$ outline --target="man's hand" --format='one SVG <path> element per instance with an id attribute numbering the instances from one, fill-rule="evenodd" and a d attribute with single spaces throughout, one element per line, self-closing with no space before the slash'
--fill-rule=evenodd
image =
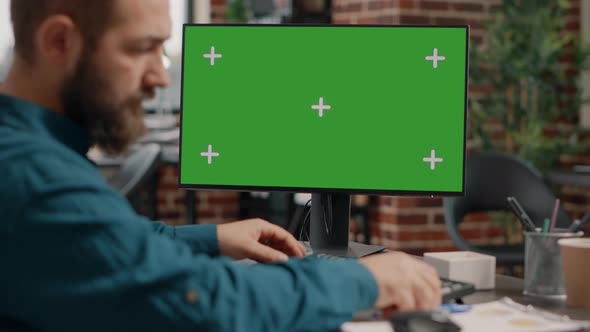
<path id="1" fill-rule="evenodd" d="M 261 262 L 287 261 L 289 256 L 303 257 L 305 253 L 305 248 L 288 232 L 284 229 L 278 226 L 261 219 L 250 219 L 248 220 L 218 225 L 217 229 L 218 241 L 221 255 L 237 259 L 249 258 Z"/>
<path id="2" fill-rule="evenodd" d="M 388 312 L 422 310 L 428 310 L 433 309 L 439 306 L 441 302 L 441 282 L 435 269 L 429 265 L 408 255 L 398 252 L 379 254 L 359 259 L 360 263 L 364 265 L 373 275 L 377 283 L 379 294 L 375 306 Z"/>

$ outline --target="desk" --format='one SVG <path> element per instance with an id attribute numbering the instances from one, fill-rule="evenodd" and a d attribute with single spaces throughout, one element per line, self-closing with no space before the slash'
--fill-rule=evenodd
<path id="1" fill-rule="evenodd" d="M 473 304 L 493 301 L 505 297 L 509 297 L 516 302 L 527 305 L 532 305 L 540 309 L 543 309 L 555 313 L 568 316 L 572 319 L 581 320 L 590 320 L 590 309 L 585 308 L 568 308 L 564 302 L 547 300 L 523 295 L 523 280 L 508 276 L 496 275 L 496 289 L 488 291 L 480 291 L 468 296 L 463 299 L 466 304 Z"/>

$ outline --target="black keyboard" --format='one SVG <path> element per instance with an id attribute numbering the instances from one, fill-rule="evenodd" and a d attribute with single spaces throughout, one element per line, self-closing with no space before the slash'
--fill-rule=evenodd
<path id="1" fill-rule="evenodd" d="M 441 283 L 442 302 L 447 303 L 451 301 L 456 301 L 460 302 L 460 299 L 465 296 L 469 295 L 475 292 L 475 288 L 473 284 L 469 283 L 452 280 L 445 278 L 440 277 Z M 338 256 L 322 253 L 312 254 L 314 253 L 309 253 L 308 256 L 315 257 L 328 260 L 334 260 L 345 259 L 345 258 Z"/>
<path id="2" fill-rule="evenodd" d="M 469 283 L 452 280 L 440 277 L 442 285 L 441 291 L 442 295 L 442 302 L 445 303 L 455 300 L 459 300 L 463 297 L 471 294 L 475 292 L 475 288 L 473 284 Z"/>

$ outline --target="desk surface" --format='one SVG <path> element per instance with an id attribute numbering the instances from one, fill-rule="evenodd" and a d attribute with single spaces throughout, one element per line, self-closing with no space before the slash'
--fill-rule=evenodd
<path id="1" fill-rule="evenodd" d="M 496 289 L 488 291 L 479 291 L 463 299 L 466 304 L 473 304 L 493 301 L 505 297 L 509 297 L 516 302 L 527 305 L 532 305 L 538 308 L 546 310 L 555 313 L 569 316 L 571 319 L 584 320 L 590 320 L 590 309 L 578 308 L 568 308 L 564 301 L 549 300 L 522 295 L 523 285 L 523 280 L 517 278 L 500 275 L 496 275 Z"/>

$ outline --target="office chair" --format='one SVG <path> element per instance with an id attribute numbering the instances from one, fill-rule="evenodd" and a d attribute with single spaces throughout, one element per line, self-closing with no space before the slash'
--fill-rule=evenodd
<path id="1" fill-rule="evenodd" d="M 159 168 L 161 159 L 161 147 L 157 144 L 147 144 L 142 146 L 128 157 L 123 163 L 117 172 L 106 181 L 122 195 L 126 197 L 137 210 L 137 202 L 139 193 L 144 186 L 148 185 L 148 204 L 151 210 L 150 216 L 153 220 L 157 219 L 157 199 L 156 195 L 157 183 L 157 179 L 156 174 Z"/>
<path id="2" fill-rule="evenodd" d="M 482 153 L 468 158 L 465 165 L 465 195 L 461 197 L 451 197 L 443 199 L 446 226 L 451 238 L 459 250 L 474 251 L 495 256 L 499 264 L 511 266 L 524 263 L 524 244 L 500 246 L 484 246 L 474 245 L 466 241 L 459 232 L 459 226 L 465 215 L 475 212 L 498 211 L 511 211 L 506 199 L 507 195 L 516 197 L 538 228 L 542 226 L 544 218 L 551 218 L 556 197 L 545 183 L 540 172 L 529 163 L 518 157 L 511 155 L 499 153 Z M 571 223 L 571 219 L 560 206 L 556 224 L 557 228 L 567 228 Z"/>

